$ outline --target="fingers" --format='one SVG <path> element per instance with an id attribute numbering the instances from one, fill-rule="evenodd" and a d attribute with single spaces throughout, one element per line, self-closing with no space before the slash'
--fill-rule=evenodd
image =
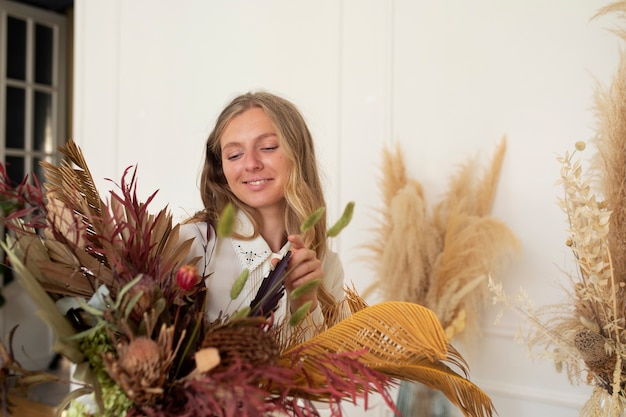
<path id="1" fill-rule="evenodd" d="M 272 258 L 270 262 L 271 263 L 271 267 L 273 270 L 280 261 L 280 259 L 278 258 Z"/>
<path id="2" fill-rule="evenodd" d="M 290 235 L 288 236 L 288 240 L 292 245 L 292 249 L 300 249 L 305 248 L 304 240 L 303 239 L 301 235 Z"/>
<path id="3" fill-rule="evenodd" d="M 305 247 L 303 239 L 300 235 L 292 235 L 287 239 L 292 243 L 291 252 L 291 257 L 288 270 L 290 271 L 285 280 L 285 287 L 289 295 L 295 289 L 312 281 L 323 277 L 321 262 L 317 257 L 316 252 Z M 313 307 L 317 306 L 317 286 L 312 286 L 310 290 L 305 292 L 296 299 L 292 301 L 292 309 L 297 309 L 299 306 L 308 301 L 313 301 Z"/>
<path id="4" fill-rule="evenodd" d="M 317 258 L 316 252 L 307 248 L 301 235 L 291 235 L 287 238 L 291 244 L 291 258 L 289 262 L 289 274 L 286 278 L 285 285 L 289 291 L 313 279 L 321 278 L 322 274 L 321 263 Z"/>
<path id="5" fill-rule="evenodd" d="M 321 267 L 321 262 L 318 260 L 315 252 L 307 248 L 296 249 L 292 248 L 292 252 L 288 270 L 290 271 L 285 280 L 285 286 L 289 291 L 311 280 L 321 278 L 323 274 Z"/>

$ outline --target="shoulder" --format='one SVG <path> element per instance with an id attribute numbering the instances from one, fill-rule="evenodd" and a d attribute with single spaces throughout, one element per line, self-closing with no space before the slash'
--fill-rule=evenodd
<path id="1" fill-rule="evenodd" d="M 195 222 L 193 223 L 185 223 L 179 225 L 178 236 L 178 240 L 179 244 L 184 244 L 189 241 L 188 251 L 185 260 L 192 263 L 197 262 L 198 271 L 207 272 L 208 263 L 212 257 L 213 249 L 216 243 L 214 228 L 205 222 Z"/>
<path id="2" fill-rule="evenodd" d="M 341 261 L 338 254 L 335 252 L 331 250 L 327 250 L 324 256 L 322 263 L 323 269 L 337 267 L 343 269 Z"/>
<path id="3" fill-rule="evenodd" d="M 327 250 L 322 261 L 322 269 L 324 274 L 323 279 L 323 285 L 330 293 L 336 301 L 342 300 L 345 296 L 344 291 L 344 270 L 338 254 L 330 250 Z"/>
<path id="4" fill-rule="evenodd" d="M 195 238 L 195 242 L 206 242 L 214 237 L 215 233 L 213 233 L 213 227 L 208 225 L 206 222 L 195 222 L 191 223 L 179 224 L 179 240 L 184 241 L 190 239 Z"/>
<path id="5" fill-rule="evenodd" d="M 322 268 L 324 272 L 325 279 L 328 284 L 340 282 L 342 283 L 344 274 L 343 266 L 339 257 L 337 253 L 331 250 L 327 250 L 322 261 Z"/>

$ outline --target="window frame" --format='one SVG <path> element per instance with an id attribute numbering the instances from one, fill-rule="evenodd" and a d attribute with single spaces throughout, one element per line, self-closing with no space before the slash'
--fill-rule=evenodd
<path id="1" fill-rule="evenodd" d="M 46 160 L 54 164 L 58 163 L 60 156 L 56 148 L 67 140 L 67 85 L 68 61 L 67 56 L 68 18 L 64 15 L 5 0 L 0 0 L 0 97 L 1 109 L 6 104 L 6 87 L 15 87 L 24 89 L 26 96 L 24 128 L 24 149 L 7 149 L 6 145 L 5 128 L 6 124 L 5 111 L 0 111 L 0 162 L 5 163 L 7 156 L 11 156 L 24 158 L 24 173 L 32 173 L 37 167 L 33 166 L 34 159 Z M 26 20 L 26 77 L 25 81 L 6 78 L 6 30 L 8 16 Z M 38 23 L 51 28 L 53 35 L 52 72 L 52 85 L 38 84 L 34 81 L 34 63 L 35 57 L 34 44 L 35 30 Z M 47 147 L 41 150 L 34 150 L 33 122 L 34 118 L 34 98 L 36 92 L 50 93 L 52 97 L 51 142 Z M 11 178 L 18 181 L 22 178 Z"/>

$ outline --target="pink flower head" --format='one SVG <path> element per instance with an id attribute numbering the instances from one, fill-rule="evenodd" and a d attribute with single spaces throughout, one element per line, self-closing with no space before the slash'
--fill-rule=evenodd
<path id="1" fill-rule="evenodd" d="M 184 265 L 180 267 L 176 274 L 176 281 L 179 287 L 185 291 L 188 291 L 194 288 L 198 283 L 200 279 L 197 268 L 191 265 Z"/>

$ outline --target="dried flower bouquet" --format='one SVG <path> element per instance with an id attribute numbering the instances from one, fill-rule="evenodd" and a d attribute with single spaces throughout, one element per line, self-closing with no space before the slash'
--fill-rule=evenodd
<path id="1" fill-rule="evenodd" d="M 391 409 L 396 411 L 388 390 L 399 380 L 421 381 L 443 392 L 468 416 L 491 416 L 494 411 L 490 398 L 467 378 L 467 364 L 450 344 L 433 312 L 421 306 L 404 302 L 391 302 L 368 306 L 353 290 L 346 289 L 345 303 L 353 314 L 341 318 L 342 304 L 326 314 L 326 327 L 311 327 L 304 311 L 295 313 L 288 322 L 274 323 L 272 316 L 254 314 L 257 309 L 243 306 L 236 314 L 209 323 L 204 320 L 206 286 L 195 270 L 183 262 L 192 241 L 179 242 L 178 230 L 166 208 L 154 214 L 147 209 L 155 194 L 142 203 L 136 196 L 136 172 L 127 168 L 117 192 L 111 192 L 108 201 L 101 199 L 80 149 L 71 141 L 60 149 L 68 160 L 59 166 L 45 165 L 47 173 L 46 193 L 24 193 L 4 180 L 0 194 L 18 201 L 12 217 L 3 220 L 11 232 L 2 246 L 25 289 L 39 307 L 42 319 L 51 327 L 56 337 L 54 348 L 77 365 L 75 377 L 80 383 L 57 409 L 71 416 L 267 416 L 271 415 L 318 416 L 318 402 L 327 403 L 333 416 L 342 416 L 340 401 L 366 400 L 371 392 L 380 392 Z M 51 378 L 43 372 L 35 376 L 20 367 L 9 352 L 3 357 L 2 396 L 5 410 L 12 410 L 7 398 L 10 378 L 25 387 Z M 286 270 L 280 263 L 268 277 L 268 311 L 279 293 Z M 226 210 L 217 228 L 220 234 L 227 235 L 232 214 Z M 349 221 L 351 204 L 331 232 L 336 235 Z M 88 392 L 95 396 L 95 408 L 81 401 Z M 232 289 L 236 299 L 238 282 L 246 279 L 245 271 Z"/>

